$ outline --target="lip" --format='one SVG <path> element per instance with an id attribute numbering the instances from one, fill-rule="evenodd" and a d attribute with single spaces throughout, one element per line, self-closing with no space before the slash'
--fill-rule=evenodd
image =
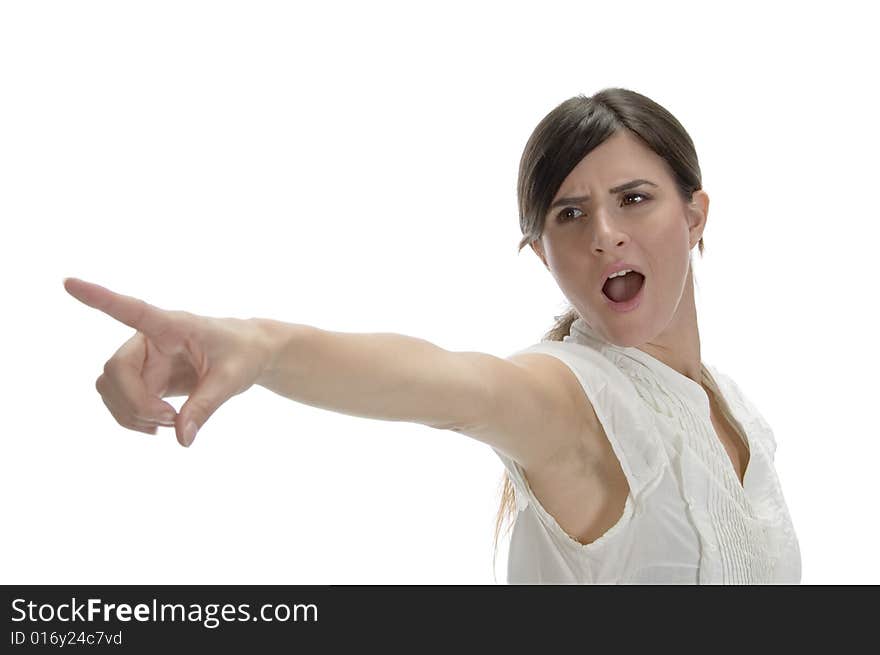
<path id="1" fill-rule="evenodd" d="M 637 294 L 631 299 L 625 302 L 616 302 L 607 297 L 600 289 L 600 293 L 610 308 L 616 312 L 623 313 L 631 311 L 638 307 L 641 303 L 644 295 L 647 284 L 647 276 Z"/>

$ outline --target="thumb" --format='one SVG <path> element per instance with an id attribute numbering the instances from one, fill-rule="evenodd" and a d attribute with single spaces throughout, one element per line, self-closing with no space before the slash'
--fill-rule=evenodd
<path id="1" fill-rule="evenodd" d="M 190 447 L 197 433 L 205 423 L 218 408 L 237 392 L 218 375 L 209 373 L 198 385 L 181 408 L 175 423 L 177 440 L 182 446 Z"/>

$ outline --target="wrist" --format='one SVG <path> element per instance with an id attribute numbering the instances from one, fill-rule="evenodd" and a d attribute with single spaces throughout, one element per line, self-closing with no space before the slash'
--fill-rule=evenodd
<path id="1" fill-rule="evenodd" d="M 278 330 L 271 319 L 252 318 L 247 320 L 253 328 L 256 335 L 256 340 L 260 354 L 260 368 L 255 384 L 265 386 L 265 382 L 274 372 L 280 350 Z"/>
<path id="2" fill-rule="evenodd" d="M 288 323 L 266 318 L 253 318 L 249 320 L 254 326 L 262 354 L 262 367 L 255 384 L 270 388 L 279 371 L 283 356 L 292 342 L 308 326 Z"/>

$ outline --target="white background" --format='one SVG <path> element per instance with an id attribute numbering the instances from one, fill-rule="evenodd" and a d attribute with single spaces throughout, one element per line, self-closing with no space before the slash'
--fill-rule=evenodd
<path id="1" fill-rule="evenodd" d="M 76 276 L 166 308 L 216 316 L 265 317 L 351 332 L 389 331 L 418 336 L 450 350 L 473 350 L 504 356 L 538 341 L 567 303 L 530 248 L 516 254 L 519 231 L 515 189 L 518 162 L 528 136 L 546 112 L 573 95 L 621 86 L 645 93 L 680 119 L 697 146 L 710 207 L 704 259 L 694 254 L 703 358 L 732 376 L 771 423 L 778 443 L 776 465 L 801 546 L 804 583 L 878 583 L 876 482 L 878 465 L 875 257 L 878 241 L 876 36 L 859 3 L 835 2 L 830 9 L 792 2 L 716 5 L 701 3 L 388 3 L 152 2 L 5 2 L 0 10 L 0 188 L 3 335 L 0 580 L 4 583 L 292 583 L 493 583 L 492 538 L 503 467 L 489 447 L 464 436 L 413 424 L 368 420 L 296 404 L 258 386 L 228 402 L 204 426 L 191 449 L 180 448 L 169 427 L 152 436 L 120 428 L 93 387 L 104 363 L 134 331 L 67 295 L 61 278 Z M 496 578 L 505 581 L 506 540 L 501 540 Z"/>

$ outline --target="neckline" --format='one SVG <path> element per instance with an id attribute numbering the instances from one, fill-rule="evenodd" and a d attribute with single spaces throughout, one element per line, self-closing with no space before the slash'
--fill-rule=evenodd
<path id="1" fill-rule="evenodd" d="M 584 322 L 579 316 L 572 324 L 569 334 L 563 340 L 572 340 L 576 342 L 583 338 L 591 340 L 601 349 L 613 351 L 635 360 L 644 365 L 661 376 L 667 384 L 682 395 L 692 403 L 706 419 L 710 419 L 710 403 L 708 394 L 702 385 L 681 373 L 655 357 L 635 347 L 624 347 L 613 344 L 600 337 L 597 332 Z M 707 383 L 713 388 L 718 388 L 707 364 L 701 361 L 701 372 L 703 384 Z"/>
<path id="2" fill-rule="evenodd" d="M 612 351 L 637 361 L 657 374 L 673 389 L 690 401 L 691 407 L 696 407 L 709 424 L 716 442 L 728 463 L 729 474 L 735 482 L 737 488 L 747 494 L 747 485 L 745 481 L 752 467 L 752 445 L 744 428 L 731 411 L 725 408 L 727 401 L 720 389 L 709 365 L 701 361 L 701 373 L 703 382 L 707 384 L 716 397 L 722 412 L 726 412 L 728 421 L 741 433 L 740 438 L 745 438 L 745 443 L 750 455 L 742 482 L 711 422 L 711 411 L 709 394 L 703 386 L 651 355 L 634 347 L 624 347 L 613 344 L 600 337 L 580 316 L 572 323 L 569 334 L 562 339 L 584 345 L 585 340 L 592 341 L 592 345 L 603 351 Z"/>

